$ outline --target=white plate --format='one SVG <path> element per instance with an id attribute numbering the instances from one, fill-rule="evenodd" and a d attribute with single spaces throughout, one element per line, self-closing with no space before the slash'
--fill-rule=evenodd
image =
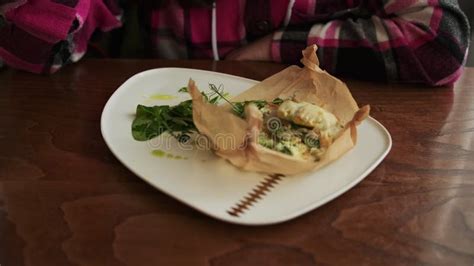
<path id="1" fill-rule="evenodd" d="M 188 94 L 176 93 L 179 88 L 186 86 L 189 78 L 193 78 L 200 89 L 208 89 L 208 83 L 223 84 L 226 92 L 236 95 L 254 85 L 257 81 L 215 72 L 178 68 L 162 68 L 150 70 L 134 75 L 118 88 L 105 105 L 101 119 L 101 129 L 104 140 L 114 155 L 129 169 L 148 183 L 165 193 L 202 212 L 218 219 L 238 224 L 257 225 L 278 223 L 294 218 L 318 207 L 337 197 L 357 184 L 373 170 L 383 159 L 391 149 L 391 137 L 385 128 L 373 118 L 368 118 L 359 126 L 358 142 L 355 148 L 336 161 L 317 171 L 290 177 L 271 177 L 261 174 L 241 171 L 207 151 L 180 148 L 177 142 L 172 137 L 162 136 L 146 142 L 135 141 L 131 134 L 131 127 L 137 104 L 142 104 L 150 106 L 167 104 L 172 105 L 189 98 Z M 171 155 L 189 158 L 180 160 L 153 156 L 152 151 L 157 149 L 164 150 Z M 153 99 L 156 94 L 178 96 L 172 100 Z"/>

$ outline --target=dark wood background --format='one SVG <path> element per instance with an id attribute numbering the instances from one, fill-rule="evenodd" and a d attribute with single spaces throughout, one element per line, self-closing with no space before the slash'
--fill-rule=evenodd
<path id="1" fill-rule="evenodd" d="M 359 104 L 371 104 L 373 117 L 385 125 L 392 135 L 393 147 L 387 158 L 363 182 L 333 201 L 296 219 L 278 225 L 259 227 L 238 226 L 214 220 L 157 191 L 130 172 L 116 160 L 107 148 L 100 134 L 100 117 L 103 106 L 117 87 L 133 74 L 150 68 L 174 66 L 212 70 L 261 80 L 285 67 L 279 64 L 196 61 L 98 60 L 88 59 L 52 75 L 45 76 L 10 70 L 0 71 L 0 262 L 1 266 L 24 265 L 416 265 L 474 265 L 474 69 L 467 69 L 461 80 L 452 88 L 433 88 L 409 85 L 391 85 L 358 81 L 346 81 Z"/>

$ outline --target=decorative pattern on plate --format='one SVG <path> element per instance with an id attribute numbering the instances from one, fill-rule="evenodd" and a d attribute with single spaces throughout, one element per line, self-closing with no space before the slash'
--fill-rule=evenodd
<path id="1" fill-rule="evenodd" d="M 238 217 L 243 214 L 254 204 L 260 200 L 281 180 L 284 175 L 280 174 L 274 174 L 270 175 L 266 178 L 242 199 L 235 205 L 231 209 L 226 212 L 232 216 Z"/>

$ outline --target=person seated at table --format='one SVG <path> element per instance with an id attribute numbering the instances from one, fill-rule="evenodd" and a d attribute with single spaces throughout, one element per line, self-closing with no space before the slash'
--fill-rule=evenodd
<path id="1" fill-rule="evenodd" d="M 322 68 L 335 75 L 394 82 L 422 83 L 432 85 L 450 85 L 460 77 L 466 57 L 469 43 L 469 23 L 456 1 L 446 0 L 389 0 L 251 0 L 194 0 L 164 0 L 160 1 L 142 0 L 139 5 L 139 22 L 134 31 L 145 33 L 141 41 L 145 44 L 147 56 L 170 59 L 254 60 L 279 62 L 293 64 L 299 61 L 302 49 L 311 44 L 317 44 L 319 48 L 317 52 Z M 109 31 L 129 22 L 121 20 L 122 10 L 115 0 L 8 0 L 0 2 L 0 59 L 8 66 L 37 73 L 53 73 L 67 63 L 78 61 L 86 53 L 91 36 L 97 31 Z M 127 40 L 127 36 L 113 40 L 114 50 L 119 51 L 120 39 Z"/>

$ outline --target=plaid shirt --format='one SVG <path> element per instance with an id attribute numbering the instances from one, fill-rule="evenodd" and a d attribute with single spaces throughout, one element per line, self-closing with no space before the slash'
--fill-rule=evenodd
<path id="1" fill-rule="evenodd" d="M 140 6 L 140 25 L 146 34 L 146 39 L 149 55 L 161 58 L 224 58 L 230 52 L 271 33 L 273 40 L 270 49 L 272 58 L 275 62 L 298 63 L 302 51 L 308 44 L 317 44 L 321 67 L 333 74 L 365 79 L 420 83 L 435 85 L 451 84 L 459 78 L 464 64 L 469 43 L 469 25 L 467 19 L 455 1 L 449 0 L 244 0 L 217 0 L 214 6 L 195 8 L 184 8 L 176 1 L 152 1 L 142 0 Z M 38 73 L 54 72 L 64 64 L 77 61 L 83 56 L 92 33 L 97 29 L 104 31 L 120 26 L 120 10 L 113 0 L 29 0 L 22 3 L 16 0 L 8 0 L 0 2 L 0 33 L 0 57 L 7 65 Z"/>

